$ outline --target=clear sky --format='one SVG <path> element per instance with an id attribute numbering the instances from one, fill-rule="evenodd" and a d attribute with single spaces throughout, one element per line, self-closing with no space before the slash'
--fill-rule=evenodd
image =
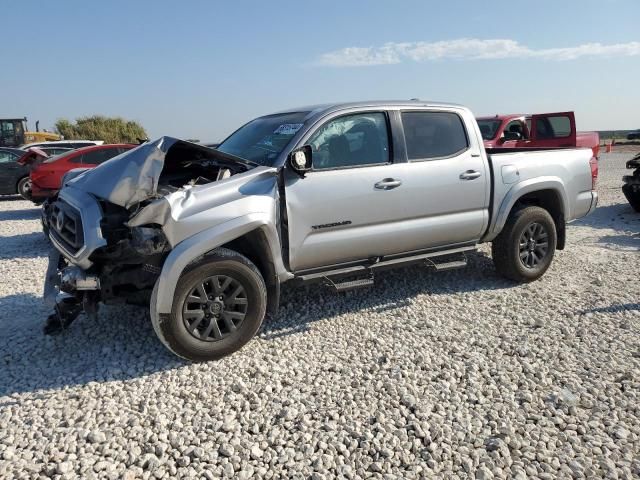
<path id="1" fill-rule="evenodd" d="M 28 116 L 30 128 L 38 118 L 42 127 L 51 129 L 56 119 L 95 114 L 116 115 L 142 122 L 151 137 L 166 135 L 210 141 L 220 140 L 242 123 L 258 115 L 297 106 L 334 101 L 420 98 L 466 104 L 479 114 L 576 110 L 579 129 L 640 129 L 640 0 L 540 0 L 536 2 L 456 0 L 438 1 L 367 1 L 363 0 L 281 1 L 93 1 L 59 0 L 51 2 L 24 0 L 3 3 L 2 10 L 3 49 L 0 82 L 0 117 Z"/>

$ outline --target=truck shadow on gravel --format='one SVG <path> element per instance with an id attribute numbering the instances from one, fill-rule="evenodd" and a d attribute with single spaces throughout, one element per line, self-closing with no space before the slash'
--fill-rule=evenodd
<path id="1" fill-rule="evenodd" d="M 0 398 L 0 407 L 15 403 L 16 399 L 9 398 L 12 394 L 60 389 L 89 383 L 133 379 L 183 366 L 187 363 L 167 351 L 155 336 L 145 308 L 129 306 L 103 306 L 95 320 L 82 315 L 62 335 L 51 337 L 42 335 L 42 327 L 51 310 L 45 306 L 39 296 L 29 294 L 0 297 Z M 414 297 L 420 294 L 438 295 L 508 288 L 515 285 L 496 275 L 490 258 L 482 254 L 469 255 L 469 266 L 460 270 L 436 273 L 417 266 L 387 272 L 377 278 L 376 285 L 370 289 L 338 294 L 321 287 L 283 288 L 282 307 L 275 318 L 267 319 L 258 335 L 263 341 L 306 331 L 317 321 L 366 309 L 376 312 L 395 311 L 401 312 L 405 306 L 410 306 Z"/>
<path id="2" fill-rule="evenodd" d="M 630 230 L 640 231 L 640 214 L 635 212 L 628 203 L 620 203 L 618 204 L 608 205 L 599 207 L 591 214 L 570 224 L 569 229 L 573 226 L 583 226 L 601 229 Z"/>
<path id="3" fill-rule="evenodd" d="M 11 404 L 14 400 L 2 397 L 20 393 L 53 390 L 96 382 L 132 379 L 183 366 L 184 362 L 167 351 L 156 338 L 145 308 L 123 305 L 103 307 L 95 320 L 82 315 L 71 324 L 68 330 L 57 336 L 46 336 L 41 332 L 45 321 L 52 310 L 44 305 L 41 296 L 29 295 L 12 295 L 0 298 L 0 403 L 0 408 Z"/>
<path id="4" fill-rule="evenodd" d="M 34 207 L 35 208 L 0 211 L 0 221 L 9 221 L 32 220 L 39 219 L 41 214 L 40 212 L 40 208 Z"/>
<path id="5" fill-rule="evenodd" d="M 18 201 L 22 201 L 26 200 L 19 195 L 15 194 L 16 195 L 4 195 L 0 196 L 0 202 L 7 201 L 7 202 Z"/>
<path id="6" fill-rule="evenodd" d="M 468 265 L 463 269 L 444 272 L 435 272 L 423 266 L 414 266 L 387 271 L 381 275 L 376 276 L 376 283 L 372 288 L 343 293 L 335 293 L 318 285 L 298 288 L 288 288 L 284 283 L 281 299 L 281 309 L 278 317 L 266 321 L 259 334 L 262 338 L 271 339 L 307 331 L 313 322 L 340 315 L 366 310 L 370 310 L 376 313 L 395 310 L 401 312 L 403 308 L 411 305 L 417 295 L 427 294 L 432 296 L 502 289 L 512 287 L 516 284 L 497 275 L 490 257 L 482 253 L 468 254 Z"/>
<path id="7" fill-rule="evenodd" d="M 0 251 L 0 259 L 32 258 L 47 257 L 49 251 L 50 245 L 48 241 L 44 236 L 43 231 L 14 235 L 2 238 L 2 248 Z"/>

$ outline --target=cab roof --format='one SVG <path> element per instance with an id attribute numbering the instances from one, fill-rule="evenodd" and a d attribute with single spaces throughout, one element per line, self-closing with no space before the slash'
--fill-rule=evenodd
<path id="1" fill-rule="evenodd" d="M 382 100 L 328 103 L 304 106 L 297 108 L 291 108 L 273 113 L 274 114 L 282 114 L 298 112 L 309 112 L 305 120 L 337 111 L 354 108 L 369 107 L 379 108 L 398 107 L 430 107 L 467 108 L 459 104 L 421 100 Z"/>

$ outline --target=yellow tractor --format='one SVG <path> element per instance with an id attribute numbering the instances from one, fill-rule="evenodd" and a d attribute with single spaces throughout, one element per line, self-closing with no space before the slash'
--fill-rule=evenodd
<path id="1" fill-rule="evenodd" d="M 0 119 L 0 147 L 18 147 L 22 145 L 30 143 L 60 140 L 61 136 L 51 132 L 40 132 L 38 126 L 39 122 L 36 122 L 36 132 L 27 131 L 27 119 L 25 117 L 21 119 Z"/>

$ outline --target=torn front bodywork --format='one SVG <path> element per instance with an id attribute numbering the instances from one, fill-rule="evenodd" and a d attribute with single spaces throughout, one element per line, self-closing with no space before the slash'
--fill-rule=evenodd
<path id="1" fill-rule="evenodd" d="M 65 305 L 69 303 L 69 294 L 75 297 L 77 303 L 123 301 L 142 304 L 149 299 L 151 291 L 157 281 L 159 290 L 157 311 L 164 313 L 170 308 L 176 283 L 186 265 L 215 248 L 258 228 L 264 230 L 278 274 L 285 274 L 280 252 L 280 241 L 277 229 L 279 206 L 277 168 L 258 166 L 215 150 L 164 136 L 157 141 L 144 144 L 108 161 L 92 170 L 75 172 L 67 177 L 57 199 L 47 206 L 46 223 L 52 243 L 64 258 L 59 265 L 50 266 L 49 278 L 55 269 L 58 280 L 47 281 L 50 299 L 52 290 L 59 290 Z"/>

